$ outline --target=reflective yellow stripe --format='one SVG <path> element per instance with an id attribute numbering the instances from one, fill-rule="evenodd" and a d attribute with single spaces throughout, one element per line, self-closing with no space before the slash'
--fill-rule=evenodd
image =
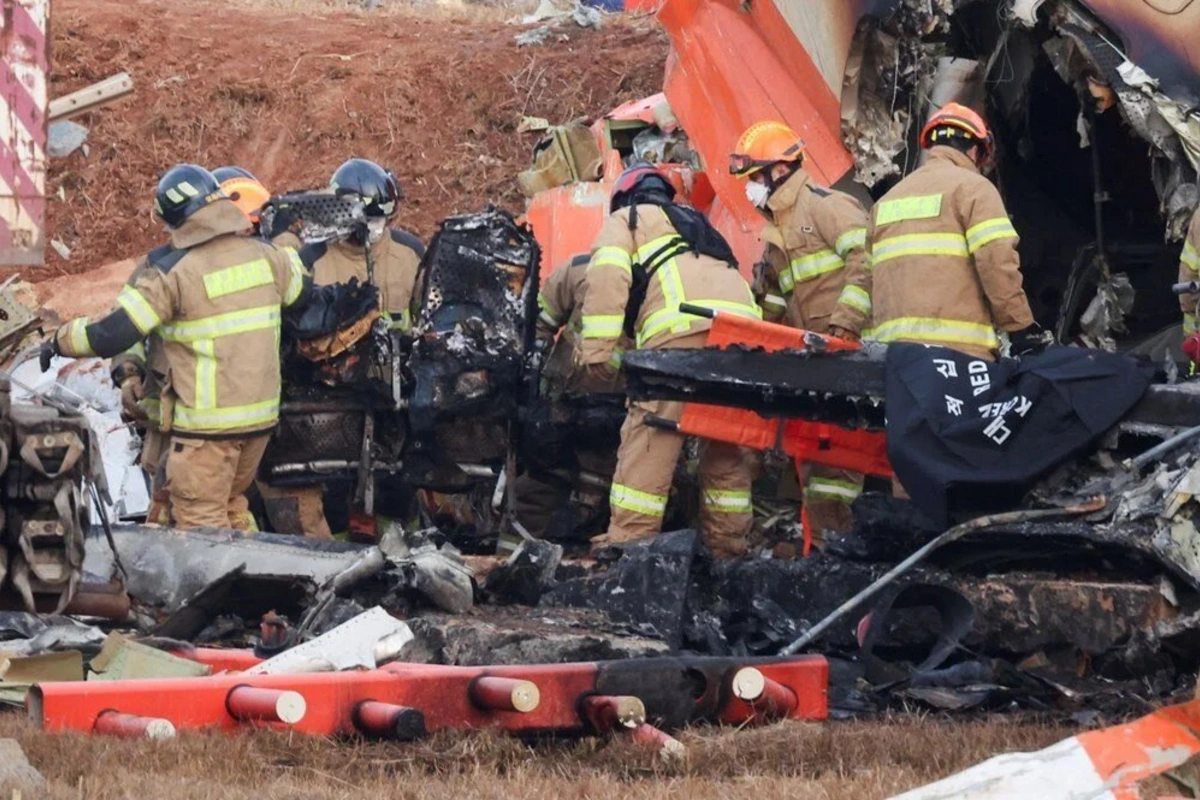
<path id="1" fill-rule="evenodd" d="M 561 323 L 554 311 L 548 299 L 543 293 L 539 293 L 538 298 L 538 304 L 541 310 L 539 317 L 546 325 L 554 328 L 561 327 Z"/>
<path id="2" fill-rule="evenodd" d="M 617 369 L 621 368 L 625 351 L 623 348 L 617 347 L 613 351 L 609 359 L 609 365 Z"/>
<path id="3" fill-rule="evenodd" d="M 288 307 L 295 303 L 302 292 L 307 274 L 305 267 L 296 250 L 290 247 L 284 248 L 289 260 L 289 283 L 283 299 L 283 306 Z"/>
<path id="4" fill-rule="evenodd" d="M 642 329 L 638 331 L 636 344 L 639 348 L 655 336 L 669 329 L 677 333 L 684 333 L 690 330 L 692 325 L 706 321 L 702 318 L 680 312 L 677 304 L 673 307 L 666 307 L 650 315 Z M 745 304 L 734 301 L 699 299 L 690 299 L 686 301 L 698 306 L 754 319 L 762 319 L 762 310 L 755 304 Z"/>
<path id="5" fill-rule="evenodd" d="M 280 306 L 271 305 L 236 311 L 195 320 L 177 321 L 162 326 L 160 334 L 164 340 L 176 342 L 192 342 L 203 339 L 211 339 L 259 330 L 270 329 L 278 329 L 281 317 Z"/>
<path id="6" fill-rule="evenodd" d="M 1183 331 L 1185 335 L 1193 333 L 1200 330 L 1200 321 L 1195 314 L 1185 313 L 1183 315 Z"/>
<path id="7" fill-rule="evenodd" d="M 935 195 L 908 197 L 884 201 L 876 207 L 875 222 L 877 226 L 910 220 L 930 219 L 940 216 L 942 199 L 942 194 Z"/>
<path id="8" fill-rule="evenodd" d="M 162 320 L 139 290 L 130 286 L 125 286 L 122 290 L 117 299 L 118 304 L 125 310 L 139 331 L 144 335 L 149 333 L 159 326 Z"/>
<path id="9" fill-rule="evenodd" d="M 882 342 L 890 342 L 908 339 L 932 343 L 967 344 L 980 346 L 990 349 L 998 348 L 999 341 L 993 328 L 987 325 L 946 319 L 911 317 L 901 317 L 878 324 L 873 331 L 873 338 Z"/>
<path id="10" fill-rule="evenodd" d="M 1006 217 L 1000 217 L 987 220 L 969 228 L 966 233 L 969 251 L 973 254 L 986 245 L 994 241 L 1005 239 L 1018 239 L 1018 235 L 1010 220 Z"/>
<path id="11" fill-rule="evenodd" d="M 808 479 L 804 492 L 805 499 L 822 500 L 831 500 L 851 504 L 861 493 L 861 488 L 858 484 L 847 481 L 813 476 Z"/>
<path id="12" fill-rule="evenodd" d="M 64 351 L 64 355 L 75 357 L 91 356 L 95 355 L 86 330 L 91 321 L 86 317 L 81 317 L 73 320 L 68 325 L 66 334 L 69 353 Z"/>
<path id="13" fill-rule="evenodd" d="M 614 339 L 620 337 L 623 331 L 624 315 L 591 315 L 582 317 L 581 336 L 586 339 Z"/>
<path id="14" fill-rule="evenodd" d="M 1200 255 L 1195 248 L 1190 240 L 1185 243 L 1181 256 L 1181 263 L 1193 272 L 1200 272 Z"/>
<path id="15" fill-rule="evenodd" d="M 703 505 L 710 510 L 725 513 L 750 513 L 752 509 L 751 504 L 751 495 L 750 491 L 725 490 L 707 490 L 703 492 Z"/>
<path id="16" fill-rule="evenodd" d="M 795 286 L 795 281 L 790 265 L 788 268 L 780 273 L 778 277 L 778 283 L 781 290 L 786 293 L 791 293 Z"/>
<path id="17" fill-rule="evenodd" d="M 801 283 L 843 268 L 845 263 L 840 256 L 832 250 L 826 249 L 801 257 L 792 260 L 791 265 L 793 284 Z"/>
<path id="18" fill-rule="evenodd" d="M 843 233 L 837 240 L 835 244 L 835 250 L 840 257 L 844 259 L 853 249 L 865 247 L 866 237 L 866 228 L 852 228 Z"/>
<path id="19" fill-rule="evenodd" d="M 258 259 L 218 270 L 204 275 L 203 280 L 207 297 L 213 299 L 274 283 L 274 277 L 271 265 L 266 259 Z"/>
<path id="20" fill-rule="evenodd" d="M 139 407 L 143 410 L 149 420 L 157 423 L 161 422 L 161 401 L 157 398 L 145 398 L 137 402 Z"/>
<path id="21" fill-rule="evenodd" d="M 593 252 L 589 267 L 613 266 L 621 269 L 627 273 L 631 272 L 632 258 L 628 252 L 619 246 L 602 246 Z"/>
<path id="22" fill-rule="evenodd" d="M 208 409 L 197 409 L 177 403 L 174 408 L 173 424 L 178 428 L 196 430 L 226 430 L 271 424 L 277 420 L 279 409 L 279 396 L 269 400 L 247 405 Z"/>
<path id="23" fill-rule="evenodd" d="M 872 308 L 872 302 L 869 293 L 861 287 L 852 285 L 846 285 L 843 289 L 839 297 L 839 303 L 855 310 L 865 315 L 870 315 Z"/>
<path id="24" fill-rule="evenodd" d="M 389 329 L 401 332 L 408 332 L 411 328 L 411 314 L 407 308 L 397 312 L 390 312 L 388 316 L 389 322 Z"/>
<path id="25" fill-rule="evenodd" d="M 767 294 L 763 297 L 762 304 L 765 305 L 775 306 L 781 308 L 786 308 L 787 304 L 787 300 L 782 296 L 771 294 Z"/>
<path id="26" fill-rule="evenodd" d="M 192 348 L 196 361 L 195 390 L 196 408 L 206 410 L 216 408 L 217 404 L 217 364 L 215 350 L 215 341 L 211 339 L 193 341 Z"/>
<path id="27" fill-rule="evenodd" d="M 872 246 L 871 261 L 872 267 L 892 259 L 908 256 L 946 256 L 967 258 L 970 254 L 966 238 L 958 234 L 938 234 L 930 233 L 895 236 L 882 240 Z"/>
<path id="28" fill-rule="evenodd" d="M 137 342 L 125 351 L 123 355 L 124 355 L 144 361 L 146 357 L 146 352 L 144 342 Z"/>
<path id="29" fill-rule="evenodd" d="M 667 496 L 656 495 L 631 488 L 614 482 L 611 487 L 610 494 L 610 506 L 655 517 L 660 517 L 664 514 L 667 502 Z"/>

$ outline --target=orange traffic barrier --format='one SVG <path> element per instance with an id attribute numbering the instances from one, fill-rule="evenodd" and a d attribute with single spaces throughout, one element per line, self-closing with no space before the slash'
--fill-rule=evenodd
<path id="1" fill-rule="evenodd" d="M 669 725 L 737 718 L 726 689 L 728 675 L 750 665 L 793 692 L 798 701 L 787 717 L 819 721 L 827 716 L 828 663 L 818 655 L 780 659 L 664 658 L 569 664 L 468 667 L 395 663 L 367 671 L 266 675 L 221 674 L 201 678 L 42 683 L 32 687 L 27 702 L 31 719 L 48 731 L 94 732 L 98 718 L 108 712 L 167 720 L 178 729 L 213 728 L 232 730 L 246 725 L 285 724 L 295 731 L 320 735 L 401 735 L 415 728 L 420 713 L 427 733 L 497 727 L 516 733 L 559 732 L 576 736 L 600 729 L 603 722 L 604 703 L 587 697 L 639 697 L 649 718 L 666 719 L 682 707 L 689 710 Z M 622 724 L 631 718 L 630 703 L 618 703 L 613 712 Z M 700 698 L 692 695 L 695 676 L 705 678 Z M 679 692 L 686 692 L 686 704 L 681 705 Z"/>
<path id="2" fill-rule="evenodd" d="M 288 724 L 295 724 L 304 718 L 307 708 L 305 697 L 296 691 L 262 688 L 246 685 L 238 685 L 228 692 L 226 703 L 230 716 L 244 722 L 276 722 Z"/>
<path id="3" fill-rule="evenodd" d="M 359 703 L 354 710 L 353 717 L 355 725 L 360 731 L 384 738 L 395 739 L 401 741 L 411 741 L 424 737 L 427 733 L 424 715 L 417 709 L 393 704 L 369 700 Z"/>
<path id="4" fill-rule="evenodd" d="M 512 711 L 522 713 L 527 713 L 537 708 L 540 703 L 540 693 L 536 684 L 529 681 L 491 676 L 481 676 L 472 682 L 469 689 L 472 702 L 483 709 L 498 711 Z"/>
<path id="5" fill-rule="evenodd" d="M 174 738 L 176 734 L 175 726 L 169 721 L 164 719 L 131 715 L 113 711 L 105 711 L 97 717 L 94 729 L 96 733 L 127 738 L 137 738 L 160 739 Z"/>

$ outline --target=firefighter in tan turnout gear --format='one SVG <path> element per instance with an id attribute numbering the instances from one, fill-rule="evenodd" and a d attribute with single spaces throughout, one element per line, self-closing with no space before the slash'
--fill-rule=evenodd
<path id="1" fill-rule="evenodd" d="M 212 174 L 199 166 L 183 164 L 170 169 L 159 182 L 155 210 L 171 230 L 171 247 L 155 249 L 147 258 L 148 266 L 119 296 L 116 309 L 97 321 L 79 317 L 61 327 L 43 354 L 43 360 L 54 353 L 75 357 L 117 355 L 152 334 L 160 339 L 167 371 L 161 393 L 161 429 L 170 436 L 165 467 L 172 522 L 181 527 L 244 527 L 248 515 L 244 491 L 250 486 L 278 415 L 280 398 L 279 338 L 283 308 L 308 302 L 304 269 L 295 253 L 243 234 L 250 228 L 248 217 L 224 195 Z"/>
<path id="2" fill-rule="evenodd" d="M 765 247 L 756 280 L 756 295 L 768 318 L 804 330 L 857 341 L 870 316 L 871 306 L 865 255 L 867 216 L 861 204 L 849 195 L 816 184 L 803 166 L 805 146 L 795 131 L 780 121 L 763 121 L 748 128 L 740 138 L 731 159 L 731 174 L 747 179 L 746 196 L 769 219 L 762 235 Z M 818 464 L 801 465 L 805 511 L 815 541 L 820 543 L 823 530 L 846 532 L 852 527 L 851 505 L 862 491 L 863 475 Z"/>
<path id="3" fill-rule="evenodd" d="M 542 395 L 552 407 L 569 395 L 616 398 L 624 394 L 624 378 L 619 371 L 621 356 L 629 343 L 623 340 L 613 349 L 610 372 L 590 371 L 576 367 L 582 327 L 583 295 L 590 255 L 581 255 L 553 270 L 542 284 L 538 297 L 537 339 L 548 354 L 542 373 Z M 573 456 L 579 470 L 557 469 L 551 474 L 537 474 L 532 470 L 519 478 L 516 487 L 516 517 L 529 532 L 538 537 L 546 536 L 556 514 L 566 509 L 571 513 L 571 530 L 583 529 L 600 524 L 605 499 L 616 464 L 616 451 L 610 448 L 594 448 L 585 444 L 574 447 Z M 520 544 L 520 536 L 514 532 L 502 534 L 497 553 L 508 554 Z"/>
<path id="4" fill-rule="evenodd" d="M 1190 222 L 1180 259 L 1178 282 L 1183 283 L 1200 281 L 1200 207 L 1198 207 Z M 1200 322 L 1197 315 L 1200 308 L 1200 293 L 1186 293 L 1179 296 L 1183 322 L 1183 334 L 1186 339 L 1200 331 Z"/>
<path id="5" fill-rule="evenodd" d="M 626 170 L 615 184 L 608 218 L 599 233 L 585 277 L 581 339 L 578 360 L 590 375 L 604 379 L 614 373 L 613 358 L 623 333 L 630 336 L 638 349 L 703 348 L 711 320 L 683 313 L 679 305 L 687 303 L 754 318 L 762 318 L 748 285 L 738 272 L 727 244 L 698 211 L 672 203 L 676 190 L 650 165 L 636 165 Z M 683 403 L 658 401 L 632 403 L 623 426 L 617 464 L 610 493 L 611 520 L 607 533 L 592 540 L 595 546 L 627 542 L 659 533 L 684 436 L 647 424 L 650 416 L 679 421 Z M 717 556 L 733 556 L 744 552 L 752 518 L 750 491 L 752 461 L 741 447 L 708 440 L 699 466 L 702 491 L 701 523 L 705 542 Z"/>
<path id="6" fill-rule="evenodd" d="M 402 194 L 399 183 L 392 173 L 372 161 L 356 158 L 345 162 L 333 173 L 329 189 L 339 196 L 350 196 L 362 201 L 368 224 L 365 241 L 358 238 L 328 243 L 305 244 L 299 251 L 301 261 L 310 272 L 315 286 L 347 282 L 353 277 L 360 283 L 372 282 L 380 288 L 380 309 L 395 332 L 409 333 L 412 322 L 412 306 L 420 262 L 426 249 L 415 235 L 387 226 L 397 215 Z M 295 512 L 272 520 L 274 527 L 285 533 L 295 533 L 317 538 L 332 538 L 324 507 L 324 488 L 322 484 L 272 486 L 260 479 L 259 491 L 268 501 L 268 510 L 282 503 L 295 503 Z M 287 519 L 298 519 L 300 530 L 289 529 Z"/>
<path id="7" fill-rule="evenodd" d="M 972 110 L 953 102 L 931 116 L 920 137 L 921 146 L 929 150 L 928 162 L 900 182 L 874 206 L 868 241 L 873 307 L 873 337 L 883 342 L 913 342 L 944 346 L 988 361 L 996 359 L 1001 344 L 997 332 L 1008 332 L 1015 356 L 1027 353 L 1045 343 L 1023 290 L 1017 246 L 1019 240 L 997 188 L 979 171 L 991 158 L 993 141 L 982 118 Z"/>

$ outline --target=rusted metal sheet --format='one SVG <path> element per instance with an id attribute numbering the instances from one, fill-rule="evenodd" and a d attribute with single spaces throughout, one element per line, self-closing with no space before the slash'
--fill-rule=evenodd
<path id="1" fill-rule="evenodd" d="M 45 240 L 46 119 L 48 58 L 47 35 L 49 0 L 0 0 L 2 11 L 0 22 L 0 42 L 3 48 L 3 68 L 0 72 L 0 102 L 4 106 L 0 117 L 0 265 L 39 265 L 43 263 Z"/>

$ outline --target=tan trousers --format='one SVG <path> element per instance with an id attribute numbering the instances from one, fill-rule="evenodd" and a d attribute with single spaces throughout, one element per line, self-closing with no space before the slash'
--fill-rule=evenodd
<path id="1" fill-rule="evenodd" d="M 147 512 L 146 523 L 165 526 L 170 523 L 169 504 L 169 497 L 166 487 L 166 473 L 165 458 L 167 454 L 169 436 L 163 433 L 156 425 L 147 424 L 142 440 L 140 463 L 142 469 L 148 476 L 150 483 L 150 501 Z"/>
<path id="2" fill-rule="evenodd" d="M 799 467 L 799 475 L 804 488 L 803 500 L 814 546 L 819 547 L 823 546 L 825 532 L 848 533 L 853 528 L 854 520 L 851 508 L 854 501 L 862 492 L 864 476 L 860 473 L 819 464 L 804 464 Z"/>
<path id="3" fill-rule="evenodd" d="M 618 460 L 610 495 L 611 518 L 608 533 L 592 539 L 594 546 L 626 542 L 652 536 L 660 532 L 677 462 L 685 439 L 685 435 L 648 426 L 645 419 L 651 415 L 679 421 L 684 404 L 672 401 L 633 402 L 622 429 Z M 726 443 L 706 440 L 699 467 L 702 492 L 701 524 L 703 540 L 717 557 L 731 557 L 743 554 L 747 546 L 746 539 L 752 524 L 751 490 L 753 462 L 747 449 Z"/>
<path id="4" fill-rule="evenodd" d="M 216 527 L 250 531 L 256 530 L 245 493 L 252 483 L 269 440 L 269 435 L 259 435 L 250 438 L 213 440 L 187 438 L 172 436 L 166 463 L 166 487 L 170 500 L 172 523 L 182 528 Z"/>
<path id="5" fill-rule="evenodd" d="M 323 486 L 319 484 L 294 486 L 274 487 L 263 481 L 257 481 L 258 490 L 265 500 L 272 532 L 304 536 L 312 538 L 332 539 L 332 533 L 325 516 L 323 502 Z"/>

